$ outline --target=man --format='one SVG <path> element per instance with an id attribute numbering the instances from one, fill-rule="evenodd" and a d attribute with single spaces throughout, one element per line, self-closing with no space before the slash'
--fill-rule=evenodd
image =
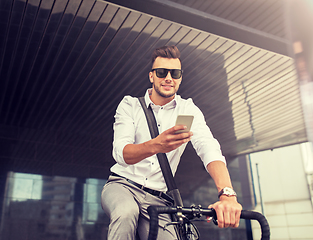
<path id="1" fill-rule="evenodd" d="M 149 222 L 147 207 L 151 205 L 171 205 L 171 198 L 165 194 L 167 188 L 156 155 L 161 152 L 166 153 L 173 173 L 175 173 L 186 144 L 190 141 L 203 162 L 205 167 L 212 177 L 219 193 L 219 201 L 208 207 L 213 207 L 217 213 L 219 227 L 238 227 L 240 218 L 241 206 L 237 201 L 236 195 L 233 190 L 225 160 L 221 152 L 219 143 L 213 137 L 205 122 L 202 112 L 195 106 L 191 99 L 184 100 L 177 93 L 182 80 L 180 53 L 176 46 L 165 46 L 154 50 L 152 57 L 152 69 L 148 75 L 153 89 L 148 89 L 145 95 L 146 104 L 152 108 L 157 122 L 160 135 L 155 138 L 151 139 L 145 115 L 137 98 L 126 96 L 119 105 L 116 111 L 114 129 L 113 156 L 117 163 L 111 168 L 112 174 L 103 189 L 101 197 L 103 208 L 110 218 L 110 224 L 108 234 L 108 239 L 134 239 L 137 231 L 141 239 L 148 239 Z M 175 232 L 173 226 L 164 227 L 170 220 L 169 215 L 160 215 L 158 239 L 176 239 Z M 178 115 L 194 115 L 194 120 L 190 132 L 177 134 L 176 131 L 185 129 L 187 126 L 174 126 Z"/>

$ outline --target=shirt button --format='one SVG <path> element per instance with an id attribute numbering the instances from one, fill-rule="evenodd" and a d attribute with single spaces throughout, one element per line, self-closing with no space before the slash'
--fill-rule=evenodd
<path id="1" fill-rule="evenodd" d="M 161 107 L 161 110 L 163 110 L 163 107 Z"/>
<path id="2" fill-rule="evenodd" d="M 145 179 L 148 180 L 148 178 Z"/>
<path id="3" fill-rule="evenodd" d="M 158 124 L 158 127 L 160 127 L 160 124 Z"/>

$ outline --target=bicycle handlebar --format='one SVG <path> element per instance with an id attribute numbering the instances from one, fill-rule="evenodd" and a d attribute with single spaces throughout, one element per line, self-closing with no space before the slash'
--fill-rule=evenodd
<path id="1" fill-rule="evenodd" d="M 214 209 L 199 208 L 189 207 L 174 207 L 154 206 L 150 206 L 147 208 L 150 218 L 150 227 L 148 240 L 154 240 L 157 238 L 158 230 L 158 215 L 164 213 L 171 214 L 175 214 L 179 212 L 183 214 L 190 215 L 200 218 L 202 214 L 203 215 L 211 217 L 216 218 L 216 214 Z M 270 230 L 269 225 L 265 217 L 260 213 L 252 211 L 242 210 L 240 218 L 245 219 L 250 219 L 257 220 L 261 227 L 261 240 L 270 240 Z"/>

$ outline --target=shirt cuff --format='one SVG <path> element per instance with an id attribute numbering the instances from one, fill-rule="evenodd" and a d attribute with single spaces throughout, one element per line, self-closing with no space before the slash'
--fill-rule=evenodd
<path id="1" fill-rule="evenodd" d="M 130 143 L 122 143 L 120 144 L 119 145 L 114 147 L 113 150 L 113 157 L 117 163 L 124 167 L 128 167 L 130 165 L 126 163 L 123 156 L 123 150 L 125 146 L 129 144 Z"/>
<path id="2" fill-rule="evenodd" d="M 227 164 L 226 161 L 226 160 L 224 156 L 220 154 L 213 154 L 215 153 L 211 154 L 213 153 L 209 154 L 209 157 L 206 153 L 206 156 L 200 156 L 200 157 L 202 160 L 205 167 L 206 171 L 208 171 L 207 168 L 208 164 L 212 163 L 210 162 L 219 161 L 224 162 L 225 166 Z"/>

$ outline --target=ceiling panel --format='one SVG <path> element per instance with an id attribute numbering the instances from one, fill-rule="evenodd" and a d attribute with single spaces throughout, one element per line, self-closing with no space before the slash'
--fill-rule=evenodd
<path id="1" fill-rule="evenodd" d="M 113 117 L 118 104 L 124 95 L 142 96 L 150 85 L 148 74 L 151 67 L 150 54 L 154 48 L 165 45 L 177 45 L 181 52 L 184 72 L 183 81 L 179 94 L 186 98 L 192 97 L 194 101 L 201 109 L 215 137 L 220 141 L 225 155 L 232 156 L 307 141 L 299 95 L 297 75 L 294 68 L 293 59 L 283 54 L 259 47 L 258 42 L 254 45 L 221 36 L 194 26 L 186 25 L 123 6 L 111 2 L 87 0 L 41 0 L 2 0 L 0 4 L 0 25 L 0 125 L 18 128 L 25 134 L 40 138 L 35 132 L 57 132 L 76 142 L 85 142 L 87 138 L 101 139 L 108 150 L 111 150 Z M 232 21 L 245 26 L 246 30 L 251 28 L 251 37 L 257 30 L 273 36 L 272 40 L 282 39 L 286 36 L 280 31 L 281 17 L 280 1 L 204 1 L 146 1 L 147 8 L 159 4 L 165 4 L 173 10 L 180 4 L 184 11 L 194 8 L 193 17 L 200 11 L 223 18 L 225 24 Z M 266 20 L 269 24 L 262 24 Z M 177 16 L 181 19 L 185 16 Z"/>
<path id="2" fill-rule="evenodd" d="M 210 1 L 196 0 L 188 1 L 182 0 L 165 0 L 164 2 L 169 1 L 193 9 L 239 24 L 257 30 L 282 38 L 286 38 L 285 23 L 285 17 L 286 5 L 287 1 L 283 0 L 208 0 Z"/>

